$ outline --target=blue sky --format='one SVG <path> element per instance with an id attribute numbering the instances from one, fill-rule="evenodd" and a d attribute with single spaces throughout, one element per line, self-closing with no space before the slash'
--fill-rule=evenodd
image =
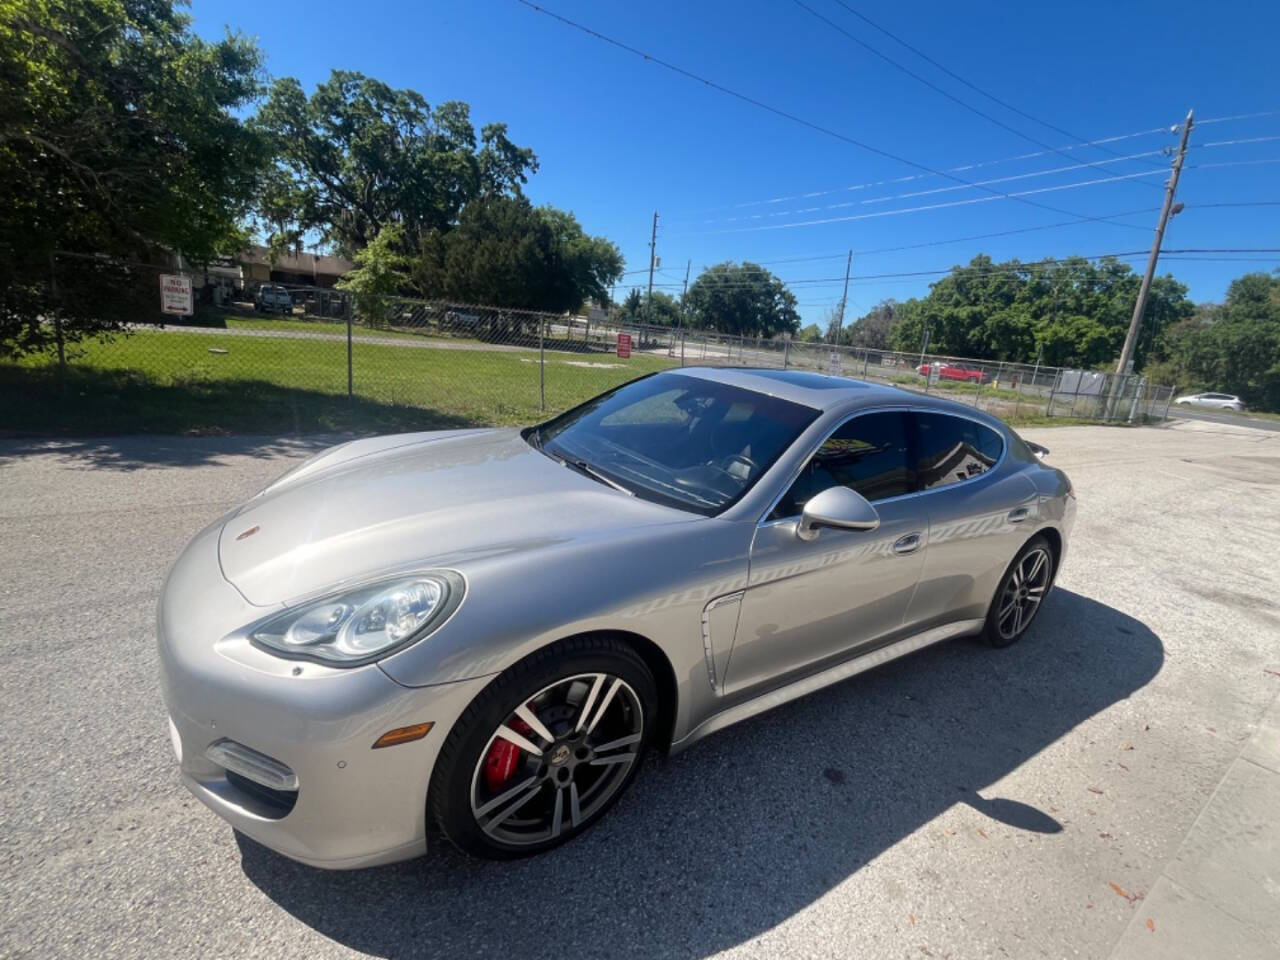
<path id="1" fill-rule="evenodd" d="M 601 0 L 544 0 L 547 9 L 763 103 L 900 158 L 969 181 L 987 181 L 988 190 L 967 187 L 764 111 L 580 32 L 513 0 L 277 4 L 236 0 L 194 0 L 196 30 L 215 37 L 228 25 L 258 38 L 273 76 L 295 75 L 308 90 L 335 68 L 354 69 L 421 93 L 433 104 L 454 98 L 470 102 L 474 124 L 506 121 L 512 140 L 535 149 L 541 166 L 526 190 L 533 200 L 572 210 L 587 230 L 618 242 L 632 271 L 645 271 L 651 214 L 659 212 L 657 283 L 678 294 L 685 266 L 751 258 L 793 283 L 805 322 L 820 321 L 840 295 L 845 250 L 855 250 L 849 309 L 854 317 L 881 298 L 925 295 L 930 277 L 875 277 L 949 268 L 983 251 L 1000 260 L 1146 250 L 1161 199 L 1160 149 L 1177 145 L 1169 129 L 1194 107 L 1198 121 L 1267 113 L 1197 126 L 1178 194 L 1188 208 L 1172 221 L 1165 248 L 1280 248 L 1280 206 L 1207 206 L 1280 200 L 1279 72 L 1274 59 L 1280 4 L 1129 2 L 1024 5 L 843 0 L 849 6 L 981 90 L 1071 136 L 1012 112 L 941 71 L 831 0 L 803 0 L 830 25 L 790 0 L 652 0 L 643 4 Z M 1260 260 L 1164 259 L 1160 267 L 1189 285 L 1195 300 L 1220 299 L 1233 276 L 1280 266 L 1280 254 L 1238 254 Z M 1119 136 L 1103 146 L 1051 152 L 950 100 L 836 31 L 831 23 L 1014 131 L 1054 148 Z M 1063 223 L 1070 225 L 957 242 L 940 241 Z M 990 194 L 1017 192 L 1062 214 Z M 1140 210 L 1113 223 L 1072 220 Z"/>

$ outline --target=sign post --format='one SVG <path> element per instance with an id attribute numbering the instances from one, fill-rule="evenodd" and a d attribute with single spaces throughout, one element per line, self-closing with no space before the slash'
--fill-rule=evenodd
<path id="1" fill-rule="evenodd" d="M 161 309 L 163 313 L 172 315 L 189 316 L 194 313 L 191 279 L 182 275 L 164 274 L 160 276 L 161 300 Z"/>
<path id="2" fill-rule="evenodd" d="M 632 340 L 631 334 L 627 333 L 621 333 L 617 334 L 616 354 L 618 358 L 626 359 L 631 356 Z"/>

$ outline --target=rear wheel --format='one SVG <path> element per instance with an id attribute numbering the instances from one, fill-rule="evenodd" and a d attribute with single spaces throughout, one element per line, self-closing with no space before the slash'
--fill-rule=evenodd
<path id="1" fill-rule="evenodd" d="M 1045 537 L 1037 535 L 1027 542 L 1006 571 L 988 613 L 984 634 L 986 641 L 995 647 L 1005 647 L 1017 641 L 1035 618 L 1053 582 L 1054 570 L 1054 553 Z"/>
<path id="2" fill-rule="evenodd" d="M 429 811 L 446 836 L 463 851 L 486 858 L 509 859 L 537 853 L 563 843 L 601 818 L 628 786 L 649 743 L 657 710 L 656 685 L 646 665 L 627 645 L 607 637 L 586 637 L 554 645 L 516 664 L 487 687 L 459 719 L 441 751 L 428 793 Z"/>

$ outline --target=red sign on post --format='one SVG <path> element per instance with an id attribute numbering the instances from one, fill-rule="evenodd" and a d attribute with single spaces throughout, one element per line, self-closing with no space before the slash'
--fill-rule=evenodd
<path id="1" fill-rule="evenodd" d="M 626 333 L 619 333 L 617 337 L 617 342 L 616 353 L 617 357 L 625 359 L 631 357 L 632 338 L 630 334 Z"/>
<path id="2" fill-rule="evenodd" d="M 191 280 L 188 276 L 164 274 L 160 276 L 161 296 L 161 309 L 163 313 L 177 315 L 190 315 L 194 312 Z"/>

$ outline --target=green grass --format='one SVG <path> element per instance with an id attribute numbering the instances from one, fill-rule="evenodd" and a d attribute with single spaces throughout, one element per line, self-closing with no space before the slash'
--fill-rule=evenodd
<path id="1" fill-rule="evenodd" d="M 6 411 L 0 430 L 21 434 L 190 433 L 427 429 L 473 425 L 515 425 L 535 422 L 634 377 L 673 365 L 667 358 L 637 355 L 623 362 L 609 355 L 546 351 L 545 411 L 540 404 L 538 351 L 449 350 L 355 343 L 353 351 L 354 397 L 347 397 L 346 341 L 313 341 L 183 332 L 140 331 L 110 342 L 85 344 L 64 379 L 45 357 L 0 365 L 0 407 Z M 582 363 L 610 364 L 599 369 L 576 366 Z"/>
<path id="2" fill-rule="evenodd" d="M 536 422 L 639 375 L 671 367 L 678 361 L 638 353 L 623 362 L 610 354 L 546 350 L 545 409 L 540 401 L 538 350 L 443 349 L 401 346 L 397 341 L 415 336 L 380 330 L 387 344 L 355 343 L 353 350 L 353 396 L 347 396 L 346 338 L 331 341 L 239 336 L 207 330 L 201 332 L 144 330 L 106 343 L 91 342 L 80 347 L 64 378 L 47 357 L 0 364 L 0 433 L 85 435 L 117 433 L 194 434 L 420 430 L 482 425 L 521 425 Z M 1014 392 L 983 389 L 983 407 L 1015 426 L 1064 426 L 1097 422 L 1068 416 L 1047 418 L 1024 402 L 1025 413 L 1017 417 Z M 345 326 L 304 321 L 232 317 L 227 322 L 269 330 L 345 330 Z M 942 391 L 970 403 L 976 390 L 971 384 Z"/>
<path id="3" fill-rule="evenodd" d="M 265 316 L 235 316 L 226 316 L 226 328 L 231 329 L 245 329 L 328 334 L 345 338 L 347 329 L 344 322 L 331 320 L 311 320 L 276 318 Z M 353 326 L 353 335 L 360 337 L 373 337 L 387 339 L 419 339 L 420 334 L 392 330 Z"/>

